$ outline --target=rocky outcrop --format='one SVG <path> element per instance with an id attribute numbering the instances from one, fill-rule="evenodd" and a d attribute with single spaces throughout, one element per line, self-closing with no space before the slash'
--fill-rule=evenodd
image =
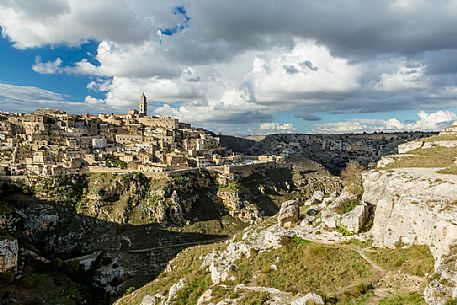
<path id="1" fill-rule="evenodd" d="M 337 223 L 337 225 L 341 226 L 349 232 L 354 234 L 362 232 L 363 229 L 369 220 L 371 211 L 370 205 L 364 202 L 362 202 L 356 206 L 350 211 L 342 216 Z"/>
<path id="2" fill-rule="evenodd" d="M 456 263 L 457 221 L 457 175 L 444 175 L 436 173 L 436 169 L 416 168 L 408 168 L 386 172 L 382 171 L 378 172 L 373 171 L 364 173 L 364 186 L 365 192 L 362 198 L 364 202 L 376 205 L 376 211 L 371 232 L 374 247 L 389 247 L 419 245 L 427 245 L 435 259 L 435 275 L 433 280 L 428 284 L 424 291 L 424 298 L 428 304 L 437 305 L 445 305 L 450 300 L 457 298 L 457 267 Z"/>
<path id="3" fill-rule="evenodd" d="M 340 194 L 333 194 L 329 197 L 324 199 L 321 205 L 318 207 L 321 211 L 321 218 L 326 227 L 333 229 L 339 228 L 347 234 L 356 234 L 362 232 L 369 220 L 372 212 L 371 205 L 361 201 L 354 195 L 345 191 Z"/>
<path id="4" fill-rule="evenodd" d="M 442 257 L 448 253 L 450 247 L 457 239 L 457 205 L 455 201 L 457 197 L 457 176 L 437 174 L 435 169 L 416 168 L 418 169 L 400 169 L 388 172 L 380 172 L 372 171 L 364 173 L 364 186 L 365 192 L 362 201 L 376 206 L 376 211 L 371 232 L 375 246 L 386 247 L 393 247 L 397 245 L 428 245 L 439 266 Z"/>
<path id="5" fill-rule="evenodd" d="M 423 147 L 424 143 L 423 141 L 411 141 L 406 143 L 398 145 L 398 150 L 399 154 L 403 154 L 410 151 Z"/>
<path id="6" fill-rule="evenodd" d="M 310 293 L 308 294 L 293 301 L 292 301 L 291 305 L 306 305 L 310 304 L 319 305 L 323 305 L 325 304 L 321 296 L 316 294 Z"/>
<path id="7" fill-rule="evenodd" d="M 402 144 L 398 146 L 398 150 L 400 154 L 403 154 L 416 149 L 425 149 L 437 146 L 444 147 L 456 147 L 457 145 L 457 141 L 453 140 L 437 140 L 435 141 L 413 141 Z"/>
<path id="8" fill-rule="evenodd" d="M 298 222 L 299 218 L 299 202 L 296 200 L 290 200 L 283 203 L 282 202 L 281 208 L 278 214 L 278 224 L 283 227 L 287 228 Z"/>
<path id="9" fill-rule="evenodd" d="M 9 271 L 15 272 L 18 264 L 19 249 L 18 245 L 18 241 L 15 239 L 6 238 L 2 238 L 0 241 L 0 273 L 3 273 Z"/>
<path id="10" fill-rule="evenodd" d="M 435 305 L 446 305 L 449 300 L 453 299 L 457 299 L 457 244 L 451 247 L 448 255 L 442 258 L 441 263 L 436 270 L 436 275 L 424 290 L 424 298 L 428 304 Z"/>

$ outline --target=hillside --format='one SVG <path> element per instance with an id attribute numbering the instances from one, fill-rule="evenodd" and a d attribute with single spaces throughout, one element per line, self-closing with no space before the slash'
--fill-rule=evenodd
<path id="1" fill-rule="evenodd" d="M 279 214 L 255 225 L 250 226 L 227 242 L 188 249 L 178 255 L 155 281 L 118 300 L 116 304 L 336 304 L 422 304 L 445 305 L 454 304 L 457 293 L 456 243 L 457 239 L 457 176 L 442 173 L 443 166 L 454 166 L 446 160 L 456 157 L 445 149 L 436 145 L 412 153 L 408 158 L 416 159 L 413 169 L 411 163 L 389 163 L 386 168 L 381 167 L 393 157 L 382 159 L 378 168 L 364 173 L 357 179 L 346 181 L 345 190 L 335 193 L 315 192 L 310 199 L 284 202 Z M 350 184 L 359 182 L 363 188 L 363 194 L 351 194 Z M 424 156 L 430 156 L 432 164 L 423 163 Z M 441 167 L 435 169 L 433 160 L 440 163 Z"/>
<path id="2" fill-rule="evenodd" d="M 2 267 L 0 295 L 9 304 L 33 304 L 37 302 L 49 304 L 252 304 L 385 304 L 417 304 L 452 305 L 457 295 L 456 241 L 457 237 L 457 175 L 452 174 L 456 154 L 451 142 L 442 143 L 435 136 L 399 146 L 402 154 L 383 157 L 376 169 L 365 171 L 358 163 L 350 162 L 340 177 L 332 176 L 323 166 L 311 161 L 298 161 L 261 167 L 247 174 L 229 175 L 203 169 L 183 173 L 175 177 L 153 178 L 138 174 L 120 174 L 104 173 L 2 181 L 0 188 Z"/>
<path id="3" fill-rule="evenodd" d="M 262 219 L 277 213 L 280 203 L 290 198 L 308 198 L 316 190 L 334 192 L 341 188 L 338 178 L 333 177 L 320 166 L 310 161 L 296 164 L 261 168 L 246 177 L 226 176 L 203 169 L 164 179 L 153 179 L 140 174 L 111 174 L 65 175 L 49 178 L 30 178 L 14 182 L 6 180 L 0 183 L 1 203 L 2 253 L 1 266 L 3 274 L 0 290 L 0 294 L 9 300 L 9 304 L 32 304 L 32 299 L 49 304 L 50 300 L 56 299 L 57 304 L 106 304 L 133 287 L 140 287 L 153 279 L 163 271 L 169 261 L 185 248 L 226 240 L 250 224 L 260 223 Z M 75 299 L 58 299 L 57 295 L 65 295 L 64 291 L 74 291 Z M 38 294 L 45 282 L 50 286 L 48 293 Z"/>

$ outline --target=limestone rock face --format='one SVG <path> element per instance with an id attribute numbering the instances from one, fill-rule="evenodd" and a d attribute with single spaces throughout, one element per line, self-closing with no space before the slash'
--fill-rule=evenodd
<path id="1" fill-rule="evenodd" d="M 364 173 L 364 189 L 363 202 L 376 204 L 376 211 L 371 232 L 374 247 L 393 247 L 397 245 L 427 245 L 435 259 L 435 275 L 433 280 L 427 285 L 424 291 L 424 298 L 428 305 L 445 305 L 450 300 L 457 298 L 457 246 L 457 205 L 455 201 L 457 197 L 457 176 L 438 174 L 435 169 L 418 168 L 412 169 L 405 168 L 387 172 L 370 172 Z"/>
<path id="2" fill-rule="evenodd" d="M 424 292 L 424 298 L 427 303 L 433 305 L 445 305 L 449 300 L 453 299 L 457 299 L 457 245 L 453 245 L 450 250 L 448 255 L 441 259 L 441 265 L 436 268 L 436 274 L 439 276 L 434 276 L 434 279 L 425 287 Z"/>
<path id="3" fill-rule="evenodd" d="M 18 242 L 15 238 L 14 240 L 8 239 L 3 239 L 1 240 L 0 241 L 0 273 L 2 273 L 8 271 L 15 271 L 18 261 Z"/>
<path id="4" fill-rule="evenodd" d="M 298 222 L 299 218 L 299 202 L 296 200 L 290 200 L 283 203 L 282 202 L 281 208 L 278 214 L 278 224 L 283 227 L 290 227 L 294 224 Z"/>
<path id="5" fill-rule="evenodd" d="M 411 141 L 406 143 L 398 145 L 398 152 L 401 154 L 414 150 L 420 148 L 424 145 L 424 142 L 422 141 Z"/>
<path id="6" fill-rule="evenodd" d="M 160 298 L 159 296 L 155 296 L 145 295 L 140 305 L 155 305 L 160 303 L 163 298 L 164 297 Z"/>
<path id="7" fill-rule="evenodd" d="M 168 296 L 166 300 L 163 304 L 166 305 L 170 305 L 174 304 L 175 299 L 178 292 L 184 288 L 186 284 L 184 280 L 185 279 L 180 279 L 178 283 L 173 284 L 169 291 L 169 292 Z"/>
<path id="8" fill-rule="evenodd" d="M 457 175 L 443 175 L 435 173 L 436 169 L 416 168 L 418 169 L 399 169 L 392 172 L 364 172 L 364 193 L 361 201 L 376 205 L 376 211 L 371 232 L 374 246 L 385 247 L 393 247 L 398 244 L 413 245 L 425 245 L 429 246 L 438 266 L 442 257 L 448 252 L 449 248 L 457 239 L 457 206 L 454 202 L 457 197 Z"/>

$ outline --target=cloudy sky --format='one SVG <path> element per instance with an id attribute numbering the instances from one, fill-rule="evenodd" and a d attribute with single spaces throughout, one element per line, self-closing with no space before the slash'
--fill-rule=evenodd
<path id="1" fill-rule="evenodd" d="M 42 107 L 54 107 L 73 112 L 123 112 L 136 106 L 140 95 L 144 91 L 149 100 L 150 114 L 173 116 L 190 123 L 217 131 L 238 135 L 289 132 L 347 132 L 413 130 L 437 130 L 457 120 L 457 0 L 197 0 L 193 1 L 109 0 L 86 1 L 76 0 L 0 0 L 0 111 L 28 111 Z"/>

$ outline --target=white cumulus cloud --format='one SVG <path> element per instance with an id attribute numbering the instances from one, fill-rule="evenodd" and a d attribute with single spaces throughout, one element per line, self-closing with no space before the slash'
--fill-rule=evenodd
<path id="1" fill-rule="evenodd" d="M 337 133 L 356 133 L 380 131 L 387 132 L 410 131 L 414 131 L 418 130 L 425 131 L 438 131 L 452 124 L 457 119 L 457 115 L 453 112 L 447 111 L 439 111 L 431 113 L 421 111 L 417 114 L 419 118 L 415 122 L 409 123 L 404 123 L 396 118 L 391 118 L 386 120 L 378 119 L 353 119 L 334 123 L 316 124 L 312 131 L 315 133 L 324 133 L 328 134 Z"/>
<path id="2" fill-rule="evenodd" d="M 35 59 L 35 63 L 32 67 L 33 71 L 34 71 L 41 74 L 55 74 L 62 73 L 62 69 L 61 64 L 62 66 L 62 61 L 58 56 L 54 61 L 42 62 L 40 57 L 38 55 Z"/>

